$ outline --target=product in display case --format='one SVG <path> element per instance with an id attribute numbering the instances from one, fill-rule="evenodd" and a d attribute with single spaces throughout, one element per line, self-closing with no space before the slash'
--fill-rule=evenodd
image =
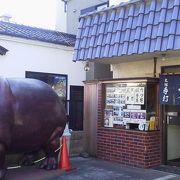
<path id="1" fill-rule="evenodd" d="M 131 127 L 133 124 L 133 128 L 136 128 L 140 130 L 148 130 L 149 128 L 149 122 L 150 118 L 154 117 L 158 115 L 157 108 L 157 82 L 156 80 L 152 81 L 146 79 L 142 80 L 137 80 L 131 81 L 126 80 L 122 82 L 121 81 L 117 82 L 109 82 L 105 84 L 105 93 L 104 126 L 107 127 L 114 127 L 114 125 L 117 125 L 121 127 Z"/>

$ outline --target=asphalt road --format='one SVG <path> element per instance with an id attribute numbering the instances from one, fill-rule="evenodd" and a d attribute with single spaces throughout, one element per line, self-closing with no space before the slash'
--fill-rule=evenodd
<path id="1" fill-rule="evenodd" d="M 105 161 L 93 158 L 89 158 L 75 157 L 76 158 L 71 158 L 71 167 L 74 169 L 68 172 L 65 172 L 59 169 L 55 170 L 48 171 L 40 169 L 39 170 L 36 166 L 17 168 L 19 169 L 12 169 L 7 171 L 6 180 L 169 180 L 167 179 L 173 180 L 178 179 L 180 180 L 180 175 L 161 171 L 152 169 L 147 169 L 135 168 L 127 166 L 121 165 L 122 164 L 106 161 Z"/>

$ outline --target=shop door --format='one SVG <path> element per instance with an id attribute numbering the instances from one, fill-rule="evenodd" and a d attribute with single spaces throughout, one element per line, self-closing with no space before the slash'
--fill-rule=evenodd
<path id="1" fill-rule="evenodd" d="M 167 96 L 169 96 L 168 103 L 161 105 L 162 109 L 163 135 L 163 149 L 162 147 L 163 153 L 163 160 L 164 164 L 175 166 L 180 166 L 180 139 L 179 141 L 180 135 L 180 108 L 179 99 L 180 97 L 178 97 L 180 94 L 180 67 L 178 66 L 171 66 L 169 67 L 163 67 L 162 70 L 163 74 L 168 77 L 169 87 Z M 170 73 L 178 73 L 175 75 L 167 75 Z M 161 81 L 160 84 L 162 83 Z M 161 89 L 160 92 L 161 93 Z M 161 94 L 160 95 L 161 98 Z"/>
<path id="2" fill-rule="evenodd" d="M 167 133 L 167 164 L 170 165 L 176 166 L 180 166 L 180 139 L 179 141 L 180 135 L 180 107 L 178 106 L 168 106 L 164 109 L 166 109 L 166 115 Z"/>

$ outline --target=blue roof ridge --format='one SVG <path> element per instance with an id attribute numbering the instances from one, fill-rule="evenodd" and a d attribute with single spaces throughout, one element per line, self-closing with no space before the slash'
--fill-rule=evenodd
<path id="1" fill-rule="evenodd" d="M 97 14 L 111 10 L 113 11 L 115 9 L 129 5 L 134 4 L 141 1 L 144 2 L 147 0 L 131 0 L 127 2 L 122 2 L 118 5 L 113 5 L 109 7 L 103 8 L 102 10 L 98 10 L 86 13 L 87 14 L 80 15 L 79 19 L 80 18 L 83 18 L 93 15 Z M 149 14 L 150 11 L 151 12 L 157 12 L 161 11 L 163 9 L 173 9 L 175 6 L 179 6 L 176 4 L 172 4 L 174 5 L 170 8 L 166 7 L 166 8 L 164 6 L 158 11 L 157 11 L 155 7 L 155 9 L 150 9 L 149 8 L 149 12 L 139 13 L 138 12 L 137 17 L 139 14 L 143 14 L 145 15 Z M 125 19 L 128 19 L 129 15 L 128 17 Z M 118 19 L 120 19 L 119 17 Z"/>

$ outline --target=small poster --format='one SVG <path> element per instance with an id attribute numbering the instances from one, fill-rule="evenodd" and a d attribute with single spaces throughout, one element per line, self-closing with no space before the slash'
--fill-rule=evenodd
<path id="1" fill-rule="evenodd" d="M 146 110 L 131 110 L 131 121 L 129 122 L 134 123 L 139 123 L 146 122 Z"/>
<path id="2" fill-rule="evenodd" d="M 144 104 L 144 87 L 136 87 L 135 92 L 135 100 L 134 104 Z"/>
<path id="3" fill-rule="evenodd" d="M 142 123 L 146 122 L 146 110 L 133 110 L 125 109 L 124 112 L 123 121 L 126 123 L 140 123 L 144 122 Z"/>
<path id="4" fill-rule="evenodd" d="M 129 104 L 144 104 L 144 87 L 127 87 L 126 96 L 126 102 L 124 103 Z"/>
<path id="5" fill-rule="evenodd" d="M 131 119 L 131 115 L 130 114 L 131 110 L 125 109 L 124 108 L 123 121 L 124 125 L 126 125 L 126 122 L 127 124 L 130 120 Z"/>
<path id="6" fill-rule="evenodd" d="M 123 106 L 113 106 L 113 112 L 114 120 L 114 124 L 124 125 L 123 124 L 123 112 L 124 114 L 123 110 Z"/>
<path id="7" fill-rule="evenodd" d="M 104 126 L 107 127 L 113 127 L 113 119 L 114 121 L 113 113 L 113 109 L 105 109 L 104 112 Z"/>

